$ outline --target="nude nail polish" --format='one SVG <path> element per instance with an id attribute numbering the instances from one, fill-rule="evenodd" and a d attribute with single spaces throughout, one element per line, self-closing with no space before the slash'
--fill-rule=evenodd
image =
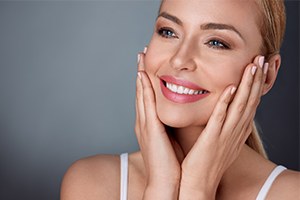
<path id="1" fill-rule="evenodd" d="M 269 63 L 265 63 L 264 67 L 263 71 L 264 69 L 263 73 L 266 74 L 267 74 L 268 69 L 269 65 Z"/>
<path id="2" fill-rule="evenodd" d="M 139 65 L 140 59 L 140 54 L 138 54 L 137 57 L 137 62 Z"/>
<path id="3" fill-rule="evenodd" d="M 264 62 L 264 56 L 260 56 L 262 57 L 259 57 L 259 65 L 262 69 Z"/>
<path id="4" fill-rule="evenodd" d="M 254 65 L 251 69 L 251 74 L 254 75 L 256 71 L 257 67 L 255 66 Z"/>
<path id="5" fill-rule="evenodd" d="M 236 87 L 232 87 L 230 91 L 231 95 L 235 93 L 236 89 Z"/>

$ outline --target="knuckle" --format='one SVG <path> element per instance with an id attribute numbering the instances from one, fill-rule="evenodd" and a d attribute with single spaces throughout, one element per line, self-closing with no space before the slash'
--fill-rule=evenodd
<path id="1" fill-rule="evenodd" d="M 222 101 L 223 105 L 224 106 L 228 106 L 228 105 L 230 102 L 230 98 L 226 97 L 228 98 L 226 98 Z"/>
<path id="2" fill-rule="evenodd" d="M 257 78 L 254 79 L 254 83 L 261 83 L 261 82 L 263 75 L 262 73 L 258 73 Z"/>
<path id="3" fill-rule="evenodd" d="M 240 114 L 241 113 L 245 110 L 246 104 L 244 103 L 239 103 L 241 104 L 238 104 L 237 110 Z"/>
<path id="4" fill-rule="evenodd" d="M 155 102 L 153 98 L 148 97 L 144 98 L 144 100 L 145 104 L 150 105 L 156 104 L 155 103 Z M 148 109 L 148 107 L 145 108 Z"/>
<path id="5" fill-rule="evenodd" d="M 248 103 L 249 101 L 249 106 L 253 107 L 257 107 L 260 101 L 260 99 L 255 97 L 250 97 Z"/>
<path id="6" fill-rule="evenodd" d="M 249 90 L 252 86 L 252 80 L 248 80 L 247 82 L 246 80 L 246 86 Z"/>
<path id="7" fill-rule="evenodd" d="M 215 117 L 216 121 L 220 123 L 224 121 L 225 119 L 225 113 L 221 112 L 217 113 L 216 113 Z"/>

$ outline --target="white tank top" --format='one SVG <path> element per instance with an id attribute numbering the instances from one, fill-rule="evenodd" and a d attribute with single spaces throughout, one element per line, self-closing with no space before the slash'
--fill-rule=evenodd
<path id="1" fill-rule="evenodd" d="M 127 195 L 128 175 L 128 153 L 124 153 L 120 155 L 121 166 L 120 168 L 121 172 L 120 185 L 120 200 L 127 200 Z M 256 200 L 265 200 L 266 197 L 273 183 L 279 174 L 286 169 L 286 168 L 280 165 L 276 166 L 274 169 L 266 180 L 264 184 L 259 192 L 257 198 L 256 196 Z"/>

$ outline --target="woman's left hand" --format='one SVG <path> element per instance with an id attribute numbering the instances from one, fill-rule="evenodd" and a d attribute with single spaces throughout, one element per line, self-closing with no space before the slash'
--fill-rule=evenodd
<path id="1" fill-rule="evenodd" d="M 235 86 L 228 86 L 220 97 L 208 122 L 205 128 L 190 151 L 185 158 L 182 164 L 181 181 L 179 199 L 202 199 L 215 199 L 216 191 L 223 174 L 238 156 L 247 139 L 252 131 L 252 124 L 258 104 L 259 104 L 262 93 L 263 83 L 265 82 L 268 63 L 264 64 L 263 57 L 257 56 L 254 61 L 246 67 L 243 77 L 234 98 Z"/>

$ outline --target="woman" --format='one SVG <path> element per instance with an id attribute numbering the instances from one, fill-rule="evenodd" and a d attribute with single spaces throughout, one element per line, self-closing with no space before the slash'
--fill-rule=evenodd
<path id="1" fill-rule="evenodd" d="M 278 166 L 267 159 L 253 121 L 260 98 L 270 90 L 275 81 L 281 60 L 279 52 L 284 33 L 285 17 L 283 0 L 253 0 L 249 1 L 229 0 L 211 0 L 207 1 L 197 0 L 164 0 L 161 5 L 152 38 L 147 48 L 138 55 L 138 68 L 136 98 L 136 123 L 135 130 L 141 151 L 129 154 L 124 154 L 115 156 L 101 155 L 83 159 L 72 165 L 66 174 L 62 184 L 61 199 L 127 199 L 231 199 L 299 199 L 300 176 L 298 172 L 287 170 L 282 166 Z"/>

